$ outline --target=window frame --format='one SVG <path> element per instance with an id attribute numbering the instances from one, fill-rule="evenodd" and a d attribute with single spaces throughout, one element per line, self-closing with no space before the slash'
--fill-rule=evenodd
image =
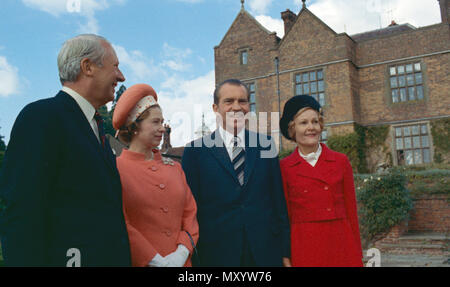
<path id="1" fill-rule="evenodd" d="M 430 127 L 429 122 L 418 122 L 414 123 L 410 123 L 397 125 L 392 125 L 392 151 L 395 165 L 399 166 L 422 165 L 432 164 L 434 152 L 433 147 L 431 130 Z M 416 162 L 416 150 L 420 150 L 420 162 Z M 428 150 L 428 162 L 425 162 L 425 150 Z M 418 134 L 414 134 L 412 128 L 414 127 L 418 127 Z M 412 163 L 409 163 L 407 156 L 408 156 L 408 151 L 411 156 Z M 418 139 L 419 146 L 415 146 L 415 138 Z M 424 144 L 424 137 L 428 138 L 425 146 Z M 398 139 L 402 139 L 400 149 Z M 423 132 L 423 127 L 426 127 L 426 132 Z M 409 131 L 406 135 L 405 131 Z M 398 132 L 398 131 L 400 131 L 400 136 Z"/>
<path id="2" fill-rule="evenodd" d="M 293 90 L 294 96 L 299 95 L 308 95 L 314 97 L 320 104 L 323 107 L 327 105 L 326 93 L 325 68 L 321 68 L 317 69 L 303 71 L 300 71 L 296 73 L 293 73 L 293 81 L 294 85 Z M 298 91 L 300 87 L 301 91 Z M 313 78 L 310 77 L 313 75 Z"/>
<path id="3" fill-rule="evenodd" d="M 421 60 L 398 63 L 387 65 L 387 80 L 389 104 L 394 105 L 405 103 L 420 103 L 426 100 L 425 73 L 425 66 Z M 417 75 L 420 75 L 420 81 L 418 81 Z M 411 71 L 407 70 L 409 66 L 411 66 Z M 420 69 L 416 69 L 419 64 Z M 413 96 L 411 96 L 411 91 L 413 91 Z M 419 98 L 419 94 L 421 94 L 421 98 Z"/>

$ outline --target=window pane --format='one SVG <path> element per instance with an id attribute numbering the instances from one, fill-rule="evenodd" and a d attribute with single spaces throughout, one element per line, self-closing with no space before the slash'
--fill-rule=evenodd
<path id="1" fill-rule="evenodd" d="M 323 72 L 324 71 L 320 70 L 318 71 L 317 72 L 317 77 L 319 80 L 323 79 Z"/>
<path id="2" fill-rule="evenodd" d="M 406 101 L 406 90 L 405 88 L 401 88 L 400 91 L 400 99 L 402 102 Z"/>
<path id="3" fill-rule="evenodd" d="M 405 76 L 399 76 L 398 79 L 398 83 L 399 87 L 404 87 L 406 84 Z"/>
<path id="4" fill-rule="evenodd" d="M 410 127 L 405 127 L 404 126 L 403 131 L 404 136 L 410 136 Z"/>
<path id="5" fill-rule="evenodd" d="M 427 130 L 427 126 L 425 125 L 421 125 L 421 133 L 423 134 L 427 134 L 428 133 Z"/>
<path id="6" fill-rule="evenodd" d="M 422 99 L 424 98 L 423 87 L 424 86 L 419 86 L 415 87 L 417 88 L 417 99 L 421 100 Z"/>
<path id="7" fill-rule="evenodd" d="M 309 94 L 309 83 L 304 83 L 303 86 L 303 91 L 305 94 Z"/>
<path id="8" fill-rule="evenodd" d="M 397 86 L 397 77 L 391 77 L 390 79 L 390 83 L 392 88 L 396 88 Z"/>
<path id="9" fill-rule="evenodd" d="M 414 163 L 413 160 L 413 154 L 412 150 L 408 150 L 406 151 L 405 152 L 405 163 L 408 165 L 412 165 Z"/>
<path id="10" fill-rule="evenodd" d="M 409 100 L 415 100 L 415 87 L 410 87 L 409 86 L 408 91 Z"/>
<path id="11" fill-rule="evenodd" d="M 399 66 L 397 67 L 398 71 L 399 74 L 403 74 L 404 72 L 404 66 Z"/>
<path id="12" fill-rule="evenodd" d="M 414 76 L 413 74 L 409 74 L 408 76 L 407 74 L 407 85 L 410 86 L 414 85 Z"/>
<path id="13" fill-rule="evenodd" d="M 414 67 L 415 71 L 421 71 L 421 64 L 419 63 L 415 63 Z"/>
<path id="14" fill-rule="evenodd" d="M 399 150 L 403 149 L 403 142 L 402 138 L 397 138 L 396 141 L 396 149 Z"/>
<path id="15" fill-rule="evenodd" d="M 325 130 L 321 132 L 321 139 L 322 141 L 326 141 L 327 139 L 327 131 Z"/>
<path id="16" fill-rule="evenodd" d="M 319 81 L 318 84 L 318 90 L 319 92 L 323 92 L 324 90 L 324 81 Z"/>
<path id="17" fill-rule="evenodd" d="M 396 71 L 395 67 L 390 67 L 390 75 L 396 75 Z"/>
<path id="18" fill-rule="evenodd" d="M 315 81 L 316 79 L 316 72 L 310 72 L 310 81 Z"/>
<path id="19" fill-rule="evenodd" d="M 301 78 L 300 74 L 297 74 L 295 77 L 295 79 L 296 83 L 297 83 L 301 82 Z"/>
<path id="20" fill-rule="evenodd" d="M 395 128 L 396 137 L 400 137 L 402 134 L 402 128 Z"/>
<path id="21" fill-rule="evenodd" d="M 411 144 L 411 137 L 408 137 L 404 138 L 404 145 L 405 149 L 408 149 L 412 147 Z"/>
<path id="22" fill-rule="evenodd" d="M 311 93 L 313 93 L 317 92 L 317 82 L 311 82 L 310 85 Z"/>
<path id="23" fill-rule="evenodd" d="M 250 96 L 250 103 L 255 103 L 255 93 L 251 93 Z"/>
<path id="24" fill-rule="evenodd" d="M 420 149 L 416 149 L 415 151 L 414 149 L 414 160 L 416 164 L 424 163 L 422 161 L 422 151 Z"/>
<path id="25" fill-rule="evenodd" d="M 412 134 L 415 135 L 419 135 L 419 127 L 417 124 L 416 126 L 412 126 Z"/>
<path id="26" fill-rule="evenodd" d="M 325 104 L 325 97 L 324 93 L 320 93 L 319 96 L 319 104 L 322 106 L 326 105 Z"/>
<path id="27" fill-rule="evenodd" d="M 428 149 L 424 149 L 423 152 L 423 159 L 424 163 L 429 163 L 431 162 L 430 157 L 430 150 Z"/>
<path id="28" fill-rule="evenodd" d="M 250 111 L 252 112 L 256 112 L 256 108 L 255 104 L 251 104 L 250 107 Z"/>
<path id="29" fill-rule="evenodd" d="M 248 60 L 248 56 L 247 52 L 242 52 L 241 55 L 241 63 L 245 65 L 245 63 L 246 65 Z"/>
<path id="30" fill-rule="evenodd" d="M 249 88 L 251 92 L 254 92 L 255 90 L 255 84 L 250 84 Z"/>
<path id="31" fill-rule="evenodd" d="M 392 91 L 392 95 L 393 103 L 395 103 L 399 102 L 399 93 L 397 89 L 393 90 Z"/>
<path id="32" fill-rule="evenodd" d="M 422 73 L 415 73 L 415 78 L 416 84 L 422 84 Z"/>
<path id="33" fill-rule="evenodd" d="M 412 73 L 413 71 L 413 65 L 412 64 L 408 64 L 407 66 L 406 64 L 406 72 L 408 73 Z"/>
<path id="34" fill-rule="evenodd" d="M 302 85 L 301 84 L 297 84 L 296 87 L 296 95 L 302 95 Z"/>
<path id="35" fill-rule="evenodd" d="M 421 137 L 422 141 L 422 147 L 429 147 L 428 136 L 423 136 Z"/>
<path id="36" fill-rule="evenodd" d="M 309 73 L 303 73 L 302 76 L 302 81 L 304 82 L 308 82 L 309 80 Z"/>
<path id="37" fill-rule="evenodd" d="M 413 147 L 415 148 L 419 148 L 421 147 L 420 142 L 420 136 L 417 136 L 413 137 Z"/>

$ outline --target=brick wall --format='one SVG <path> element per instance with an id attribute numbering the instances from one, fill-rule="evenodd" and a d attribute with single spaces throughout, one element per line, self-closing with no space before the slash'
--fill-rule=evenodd
<path id="1" fill-rule="evenodd" d="M 414 199 L 414 207 L 410 214 L 410 219 L 408 223 L 408 231 L 427 232 L 450 233 L 450 212 L 448 196 L 446 195 L 428 195 L 425 197 Z"/>

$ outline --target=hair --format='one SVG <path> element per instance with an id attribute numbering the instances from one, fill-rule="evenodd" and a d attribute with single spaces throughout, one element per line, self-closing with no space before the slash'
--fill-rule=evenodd
<path id="1" fill-rule="evenodd" d="M 80 64 L 83 59 L 87 58 L 98 66 L 102 66 L 104 57 L 107 51 L 104 45 L 101 44 L 104 42 L 109 43 L 105 38 L 94 34 L 82 34 L 68 40 L 64 43 L 58 55 L 57 61 L 59 73 L 60 81 L 63 85 L 66 82 L 75 82 L 81 70 L 81 66 Z"/>
<path id="2" fill-rule="evenodd" d="M 152 106 L 147 109 L 133 122 L 126 126 L 120 128 L 119 131 L 118 136 L 121 141 L 127 144 L 131 143 L 132 139 L 137 131 L 139 131 L 139 123 L 149 117 L 152 109 L 157 108 L 161 109 L 161 108 L 158 104 Z"/>
<path id="3" fill-rule="evenodd" d="M 307 110 L 312 110 L 318 113 L 319 124 L 322 132 L 324 128 L 324 120 L 323 116 L 320 113 L 313 109 L 309 107 L 304 107 L 298 111 L 288 125 L 288 134 L 290 138 L 290 140 L 295 142 L 296 141 L 295 126 L 295 119 L 301 114 Z"/>
<path id="4" fill-rule="evenodd" d="M 219 84 L 216 88 L 214 92 L 214 104 L 218 105 L 219 103 L 219 94 L 220 90 L 223 85 L 228 84 L 237 86 L 241 86 L 245 88 L 247 95 L 248 100 L 250 100 L 250 93 L 248 87 L 239 80 L 237 79 L 228 79 Z"/>

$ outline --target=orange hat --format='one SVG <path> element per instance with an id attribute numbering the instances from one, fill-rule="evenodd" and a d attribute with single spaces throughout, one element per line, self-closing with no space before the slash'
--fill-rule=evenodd
<path id="1" fill-rule="evenodd" d="M 117 130 L 124 126 L 127 126 L 133 122 L 146 110 L 150 107 L 157 104 L 157 95 L 154 89 L 150 85 L 144 84 L 136 84 L 125 90 L 125 92 L 121 96 L 116 104 L 112 119 L 113 127 Z"/>

